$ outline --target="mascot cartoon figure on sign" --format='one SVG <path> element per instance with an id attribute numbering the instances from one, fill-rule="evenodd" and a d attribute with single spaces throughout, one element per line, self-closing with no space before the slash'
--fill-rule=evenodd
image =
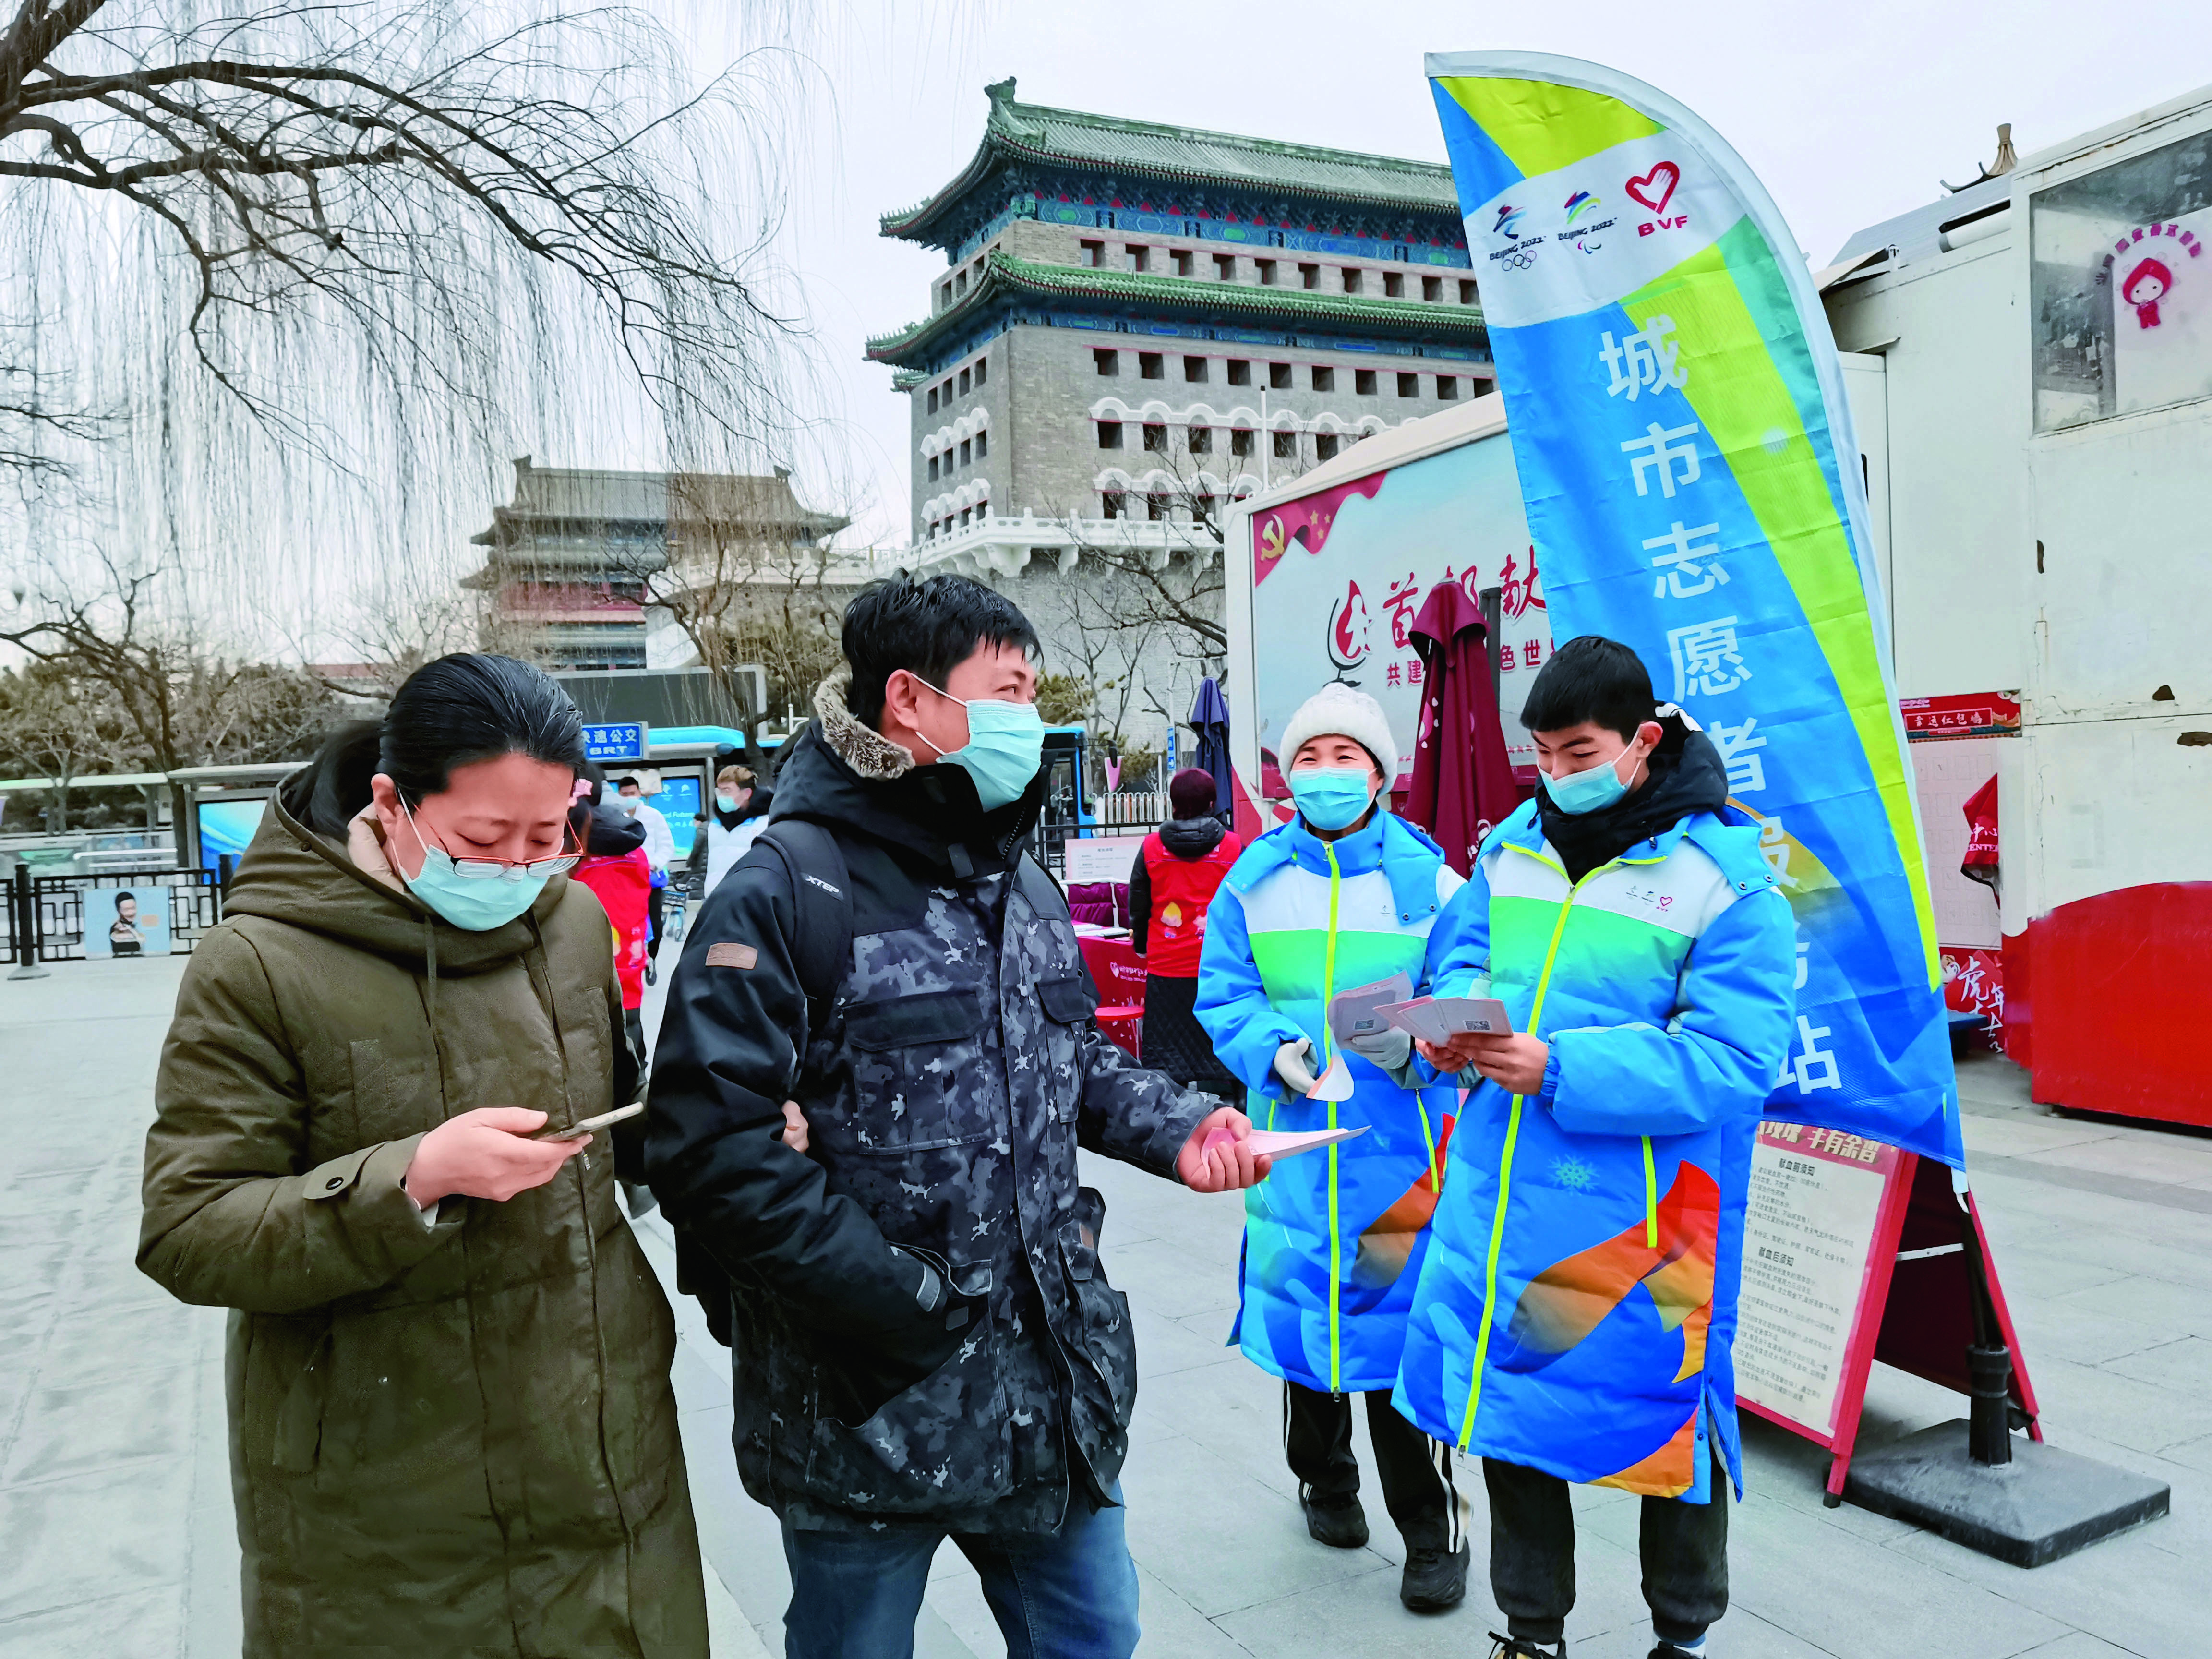
<path id="1" fill-rule="evenodd" d="M 2121 299 L 2136 310 L 2140 327 L 2147 329 L 2160 325 L 2159 301 L 2170 292 L 2172 282 L 2171 272 L 2160 260 L 2148 257 L 2137 264 L 2121 287 Z"/>

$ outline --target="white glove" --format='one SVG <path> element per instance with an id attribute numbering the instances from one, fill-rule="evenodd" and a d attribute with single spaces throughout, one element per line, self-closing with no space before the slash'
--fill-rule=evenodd
<path id="1" fill-rule="evenodd" d="M 1340 1046 L 1370 1061 L 1387 1073 L 1396 1074 L 1407 1066 L 1411 1054 L 1412 1035 L 1401 1028 L 1386 1027 L 1381 1030 L 1342 1039 Z"/>
<path id="2" fill-rule="evenodd" d="M 1295 1097 L 1303 1097 L 1316 1085 L 1316 1079 L 1310 1063 L 1313 1048 L 1310 1040 L 1301 1038 L 1279 1045 L 1274 1059 L 1273 1070 Z"/>

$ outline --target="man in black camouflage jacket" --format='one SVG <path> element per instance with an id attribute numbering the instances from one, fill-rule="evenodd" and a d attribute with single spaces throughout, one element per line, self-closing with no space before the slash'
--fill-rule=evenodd
<path id="1" fill-rule="evenodd" d="M 935 1547 L 949 1534 L 975 1565 L 1013 1655 L 1127 1659 L 1137 1642 L 1137 1587 L 1121 1526 L 1118 1483 L 1137 1381 L 1128 1310 L 1098 1261 L 1103 1200 L 1076 1181 L 1078 1145 L 1212 1193 L 1264 1178 L 1242 1114 L 1135 1065 L 1098 1032 L 1076 936 L 1057 886 L 1018 848 L 1039 807 L 1033 630 L 1006 599 L 965 577 L 901 578 L 865 589 L 842 625 L 848 669 L 817 692 L 816 716 L 778 775 L 776 817 L 824 826 L 844 857 L 853 943 L 833 999 L 811 1009 L 799 974 L 799 903 L 783 858 L 758 847 L 719 886 L 694 927 L 672 981 L 655 1059 L 646 1156 L 653 1189 L 688 1246 L 693 1283 L 729 1281 L 738 1460 L 746 1489 L 780 1516 L 795 1591 L 785 1623 L 794 1656 L 908 1655 Z M 786 1141 L 787 1097 L 805 1114 L 806 1150 Z"/>

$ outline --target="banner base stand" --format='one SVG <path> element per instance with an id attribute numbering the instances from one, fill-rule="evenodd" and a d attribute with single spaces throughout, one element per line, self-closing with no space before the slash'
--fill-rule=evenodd
<path id="1" fill-rule="evenodd" d="M 2110 1535 L 2168 1514 L 2171 1490 L 2166 1484 L 2032 1440 L 2014 1438 L 2008 1463 L 1991 1467 L 1969 1457 L 1969 1424 L 1963 1419 L 1923 1429 L 1886 1448 L 1859 1451 L 1850 1463 L 1844 1498 L 1874 1512 L 1911 1522 L 1970 1548 L 2021 1567 L 2036 1567 L 2062 1558 Z"/>

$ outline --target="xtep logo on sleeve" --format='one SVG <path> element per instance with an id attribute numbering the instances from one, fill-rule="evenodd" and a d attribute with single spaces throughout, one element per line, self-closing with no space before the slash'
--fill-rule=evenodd
<path id="1" fill-rule="evenodd" d="M 1502 204 L 1497 210 L 1498 217 L 1492 228 L 1492 234 L 1501 234 L 1517 240 L 1519 234 L 1518 226 L 1525 213 L 1525 210 Z"/>
<path id="2" fill-rule="evenodd" d="M 1654 219 L 1638 225 L 1638 236 L 1649 235 L 1656 231 L 1682 228 L 1687 224 L 1687 213 L 1667 216 L 1666 210 L 1680 182 L 1680 171 L 1677 164 L 1668 160 L 1656 163 L 1647 173 L 1627 179 L 1624 186 L 1626 195 L 1655 216 Z"/>

